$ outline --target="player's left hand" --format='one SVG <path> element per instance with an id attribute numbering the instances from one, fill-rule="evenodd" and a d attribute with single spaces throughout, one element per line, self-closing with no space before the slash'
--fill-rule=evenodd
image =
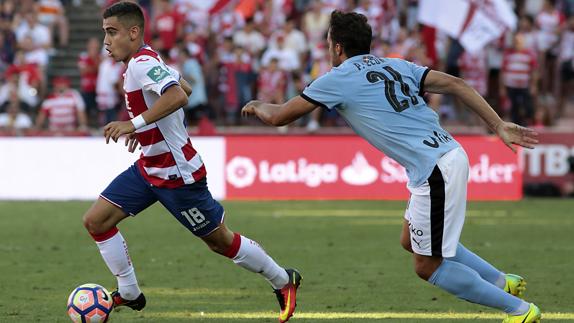
<path id="1" fill-rule="evenodd" d="M 107 124 L 104 128 L 104 135 L 106 139 L 106 144 L 109 143 L 110 137 L 116 143 L 120 136 L 133 133 L 135 129 L 131 121 L 115 121 Z"/>
<path id="2" fill-rule="evenodd" d="M 516 148 L 512 145 L 518 145 L 526 148 L 533 149 L 535 144 L 539 142 L 537 138 L 538 134 L 534 129 L 526 128 L 510 122 L 502 122 L 497 126 L 495 130 L 497 134 L 503 141 L 512 151 L 516 153 Z"/>
<path id="3" fill-rule="evenodd" d="M 136 136 L 135 132 L 127 135 L 125 139 L 125 146 L 127 146 L 130 153 L 133 153 L 136 149 L 139 143 L 136 137 Z"/>

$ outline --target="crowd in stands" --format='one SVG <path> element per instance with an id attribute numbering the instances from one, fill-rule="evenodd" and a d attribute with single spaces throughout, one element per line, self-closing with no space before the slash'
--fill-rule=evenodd
<path id="1" fill-rule="evenodd" d="M 419 25 L 417 20 L 418 0 L 232 0 L 219 8 L 205 8 L 209 1 L 191 0 L 139 0 L 147 19 L 145 34 L 146 42 L 160 52 L 166 62 L 178 69 L 194 88 L 185 110 L 189 125 L 199 125 L 204 133 L 213 133 L 213 126 L 261 125 L 258 121 L 240 118 L 239 109 L 251 99 L 281 103 L 300 93 L 305 86 L 331 68 L 325 40 L 331 11 L 335 9 L 358 12 L 366 15 L 373 29 L 373 53 L 379 56 L 398 57 L 462 77 L 487 99 L 503 118 L 525 125 L 541 128 L 552 126 L 565 117 L 574 117 L 569 97 L 574 91 L 574 0 L 523 0 L 509 1 L 518 16 L 518 27 L 476 53 L 470 54 L 455 40 L 430 27 Z M 79 89 L 70 89 L 70 79 L 60 76 L 47 80 L 46 67 L 52 54 L 68 44 L 68 25 L 61 0 L 2 0 L 0 14 L 0 72 L 3 76 L 0 88 L 0 129 L 11 134 L 48 130 L 58 133 L 69 131 L 95 131 L 110 121 L 127 118 L 123 106 L 122 82 L 123 64 L 112 61 L 102 50 L 102 38 L 89 39 L 77 62 L 81 80 Z M 459 102 L 449 97 L 432 95 L 425 98 L 439 113 L 447 125 L 481 125 L 480 121 Z M 302 123 L 294 125 L 312 132 L 326 126 L 344 125 L 336 113 L 318 110 Z M 116 1 L 98 1 L 102 8 Z"/>

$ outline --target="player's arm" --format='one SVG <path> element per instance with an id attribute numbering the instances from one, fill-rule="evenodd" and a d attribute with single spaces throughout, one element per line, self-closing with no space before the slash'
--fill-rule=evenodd
<path id="1" fill-rule="evenodd" d="M 181 87 L 184 91 L 187 96 L 189 97 L 192 93 L 192 87 L 190 83 L 186 81 L 183 77 L 180 77 L 179 82 L 179 83 Z"/>
<path id="2" fill-rule="evenodd" d="M 257 100 L 251 101 L 244 106 L 241 111 L 242 115 L 245 116 L 254 115 L 267 124 L 275 126 L 282 126 L 288 124 L 306 114 L 314 110 L 317 106 L 314 104 L 304 99 L 300 96 L 297 96 L 282 104 L 271 104 L 262 102 Z"/>
<path id="3" fill-rule="evenodd" d="M 116 143 L 119 137 L 125 134 L 129 134 L 142 127 L 148 124 L 153 123 L 171 114 L 188 103 L 188 97 L 180 85 L 174 82 L 174 84 L 168 87 L 158 99 L 151 108 L 129 121 L 116 121 L 110 123 L 104 127 L 104 134 L 107 144 L 111 137 Z"/>
<path id="4" fill-rule="evenodd" d="M 486 123 L 503 141 L 509 148 L 516 152 L 512 144 L 516 144 L 528 148 L 534 148 L 534 144 L 538 143 L 538 140 L 534 138 L 538 135 L 534 130 L 519 126 L 513 123 L 503 121 L 486 101 L 471 87 L 463 80 L 445 73 L 432 70 L 428 73 L 424 80 L 423 88 L 426 92 L 455 95 L 462 102 L 481 117 Z"/>

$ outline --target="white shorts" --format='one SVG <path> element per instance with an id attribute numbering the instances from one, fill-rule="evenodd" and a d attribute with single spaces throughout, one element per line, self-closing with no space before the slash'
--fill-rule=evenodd
<path id="1" fill-rule="evenodd" d="M 405 213 L 405 218 L 409 224 L 412 250 L 416 254 L 428 256 L 440 256 L 446 258 L 455 256 L 465 217 L 467 186 L 469 174 L 469 164 L 467 155 L 462 148 L 455 148 L 444 155 L 439 159 L 431 175 L 427 181 L 418 187 L 408 187 L 411 194 L 410 200 Z"/>

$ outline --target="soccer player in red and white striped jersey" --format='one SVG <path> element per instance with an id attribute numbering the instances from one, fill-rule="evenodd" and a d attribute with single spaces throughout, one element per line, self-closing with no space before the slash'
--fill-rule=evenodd
<path id="1" fill-rule="evenodd" d="M 136 163 L 114 179 L 84 216 L 84 225 L 95 241 L 105 262 L 118 281 L 118 290 L 112 294 L 115 306 L 126 306 L 139 311 L 145 306 L 145 298 L 139 287 L 125 241 L 116 226 L 121 221 L 129 216 L 134 216 L 154 203 L 158 201 L 183 225 L 206 243 L 211 250 L 227 257 L 240 266 L 250 271 L 261 274 L 273 286 L 280 304 L 280 322 L 286 322 L 294 312 L 296 292 L 302 276 L 295 270 L 282 268 L 255 242 L 230 230 L 224 225 L 224 208 L 213 199 L 207 187 L 206 169 L 200 156 L 193 147 L 186 131 L 182 107 L 187 103 L 191 88 L 178 72 L 167 66 L 156 52 L 143 43 L 144 19 L 140 6 L 130 2 L 119 2 L 107 8 L 103 13 L 104 45 L 111 57 L 126 64 L 124 83 L 126 105 L 131 121 L 113 121 L 104 127 L 106 142 L 118 140 L 123 134 L 129 151 L 134 151 L 138 143 L 143 147 L 141 157 Z"/>

